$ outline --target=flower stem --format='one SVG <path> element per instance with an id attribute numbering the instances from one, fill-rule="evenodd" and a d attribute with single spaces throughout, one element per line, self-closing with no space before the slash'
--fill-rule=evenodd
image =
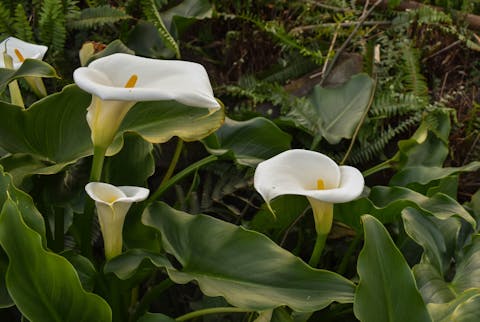
<path id="1" fill-rule="evenodd" d="M 89 198 L 85 199 L 84 213 L 80 221 L 81 229 L 81 250 L 83 255 L 89 258 L 92 258 L 92 248 L 91 244 L 92 232 L 92 224 L 93 222 L 95 205 L 93 200 Z M 96 182 L 100 181 L 102 172 L 103 165 L 107 148 L 103 147 L 95 146 L 89 182 Z"/>
<path id="2" fill-rule="evenodd" d="M 150 303 L 158 297 L 162 293 L 170 287 L 174 285 L 174 284 L 169 278 L 164 280 L 160 283 L 149 289 L 139 302 L 130 320 L 131 321 L 137 321 L 141 315 L 142 315 L 149 309 Z"/>
<path id="3" fill-rule="evenodd" d="M 252 312 L 252 310 L 233 307 L 217 307 L 213 308 L 208 308 L 195 311 L 186 314 L 179 317 L 174 320 L 178 322 L 184 321 L 208 314 L 225 313 L 230 313 L 239 312 L 237 313 L 246 312 Z"/>
<path id="4" fill-rule="evenodd" d="M 311 257 L 309 261 L 309 265 L 315 268 L 317 267 L 329 233 L 331 229 L 333 221 L 333 204 L 321 201 L 307 197 L 311 205 L 314 217 L 315 225 L 317 236 L 314 248 Z"/>
<path id="5" fill-rule="evenodd" d="M 392 168 L 393 164 L 395 160 L 391 159 L 389 159 L 385 161 L 362 172 L 362 174 L 365 178 L 366 177 L 382 170 Z"/>
<path id="6" fill-rule="evenodd" d="M 213 155 L 209 156 L 192 164 L 188 167 L 178 173 L 167 181 L 163 182 L 157 189 L 150 197 L 147 201 L 147 205 L 148 204 L 154 201 L 159 197 L 169 188 L 177 182 L 186 176 L 195 171 L 199 168 L 218 159 L 219 158 Z"/>
<path id="7" fill-rule="evenodd" d="M 321 255 L 327 239 L 328 233 L 326 234 L 317 234 L 317 236 L 313 251 L 312 252 L 311 257 L 309 261 L 309 265 L 312 267 L 316 268 L 318 266 Z"/>
<path id="8" fill-rule="evenodd" d="M 180 137 L 178 139 L 175 151 L 169 166 L 160 184 L 161 187 L 165 182 L 169 180 L 173 173 L 178 162 L 181 152 L 183 148 L 183 141 Z"/>
<path id="9" fill-rule="evenodd" d="M 16 80 L 14 80 L 8 84 L 11 100 L 11 102 L 12 104 L 20 106 L 24 108 L 24 103 L 18 83 Z"/>

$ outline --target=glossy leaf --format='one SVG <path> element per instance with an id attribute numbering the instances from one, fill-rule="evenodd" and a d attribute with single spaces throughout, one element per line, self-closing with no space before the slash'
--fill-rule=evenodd
<path id="1" fill-rule="evenodd" d="M 64 258 L 43 248 L 39 234 L 29 228 L 24 222 L 16 205 L 10 198 L 4 204 L 0 218 L 0 244 L 9 257 L 9 264 L 6 276 L 6 281 L 9 292 L 16 305 L 25 317 L 32 321 L 46 321 L 50 322 L 57 321 L 111 321 L 111 310 L 107 303 L 100 297 L 94 294 L 85 292 L 80 283 L 79 277 L 70 263 Z"/>
<path id="2" fill-rule="evenodd" d="M 62 163 L 67 164 L 92 153 L 92 145 L 90 139 L 90 130 L 85 118 L 86 108 L 90 104 L 91 97 L 75 86 L 67 86 L 61 92 L 46 97 L 33 104 L 26 110 L 14 105 L 0 102 L 0 146 L 11 153 L 28 153 L 43 161 L 46 167 L 55 163 Z"/>
<path id="3" fill-rule="evenodd" d="M 454 199 L 442 193 L 437 193 L 430 197 L 421 194 L 407 188 L 399 187 L 374 186 L 371 190 L 368 198 L 364 198 L 344 204 L 336 204 L 334 209 L 336 218 L 360 232 L 359 215 L 370 214 L 378 219 L 383 223 L 389 223 L 398 219 L 401 215 L 401 211 L 407 207 L 412 207 L 428 214 L 430 214 L 440 219 L 446 219 L 454 216 L 462 218 L 473 227 L 476 227 L 475 219 Z M 356 217 L 351 215 L 356 213 Z"/>
<path id="4" fill-rule="evenodd" d="M 119 133 L 130 132 L 135 132 L 149 142 L 154 143 L 163 143 L 175 136 L 177 136 L 188 142 L 199 140 L 207 136 L 217 130 L 222 124 L 224 120 L 224 112 L 223 108 L 211 113 L 206 109 L 187 106 L 174 101 L 153 101 L 149 102 L 139 102 L 129 111 L 120 127 Z"/>
<path id="5" fill-rule="evenodd" d="M 311 268 L 297 257 L 277 245 L 265 236 L 205 215 L 193 216 L 176 210 L 163 203 L 155 203 L 148 207 L 141 218 L 144 223 L 158 230 L 162 236 L 162 243 L 166 251 L 176 257 L 183 269 L 166 269 L 172 281 L 183 284 L 195 280 L 206 296 L 222 296 L 231 304 L 236 307 L 260 311 L 286 305 L 297 311 L 314 311 L 325 307 L 334 301 L 348 303 L 353 300 L 354 285 L 348 280 L 333 272 Z"/>
<path id="6" fill-rule="evenodd" d="M 218 130 L 203 141 L 207 149 L 211 154 L 218 155 L 224 155 L 226 154 L 240 164 L 250 166 L 254 166 L 260 162 L 276 155 L 290 148 L 291 139 L 290 135 L 282 131 L 272 122 L 265 118 L 258 117 L 245 121 L 235 121 L 227 118 L 224 123 Z"/>
<path id="7" fill-rule="evenodd" d="M 43 61 L 36 59 L 26 59 L 23 63 L 18 70 L 7 69 L 5 68 L 0 68 L 0 93 L 4 91 L 10 82 L 16 79 L 23 78 L 27 76 L 41 77 L 50 78 L 59 78 L 54 68 L 47 63 Z"/>
<path id="8" fill-rule="evenodd" d="M 104 272 L 109 273 L 113 273 L 120 279 L 125 280 L 130 278 L 136 274 L 140 270 L 144 269 L 146 265 L 148 265 L 159 268 L 162 267 L 172 267 L 170 261 L 163 255 L 139 249 L 131 249 L 107 262 L 104 268 Z"/>
<path id="9" fill-rule="evenodd" d="M 392 240 L 387 231 L 379 221 L 370 215 L 364 215 L 362 219 L 364 230 L 365 242 L 358 258 L 357 268 L 360 280 L 355 294 L 354 309 L 355 316 L 362 322 L 389 322 L 420 321 L 424 322 L 432 321 L 416 285 L 415 280 L 409 266 Z"/>
<path id="10" fill-rule="evenodd" d="M 175 322 L 176 320 L 165 315 L 160 313 L 147 313 L 138 320 L 138 322 Z"/>
<path id="11" fill-rule="evenodd" d="M 343 138 L 352 138 L 353 133 L 365 111 L 368 107 L 373 88 L 373 81 L 367 74 L 359 74 L 352 77 L 347 83 L 335 88 L 323 88 L 319 86 L 315 86 L 310 97 L 311 103 L 311 109 L 299 110 L 292 111 L 289 115 L 295 120 L 297 124 L 305 127 L 316 136 L 320 135 L 326 139 L 330 144 L 336 144 Z"/>
<path id="12" fill-rule="evenodd" d="M 450 262 L 450 258 L 447 254 L 447 246 L 444 237 L 438 229 L 433 221 L 433 218 L 429 218 L 429 216 L 425 216 L 415 209 L 411 208 L 407 208 L 402 211 L 402 216 L 406 233 L 418 244 L 422 247 L 424 251 L 423 255 L 422 262 L 427 262 L 431 264 L 442 274 L 445 272 L 446 267 Z M 459 230 L 461 228 L 457 226 Z"/>
<path id="13" fill-rule="evenodd" d="M 86 109 L 90 103 L 92 97 L 72 84 L 64 88 L 62 92 L 51 95 L 38 101 L 26 110 L 4 102 L 0 102 L 0 146 L 12 154 L 21 153 L 33 155 L 35 159 L 32 172 L 52 174 L 59 171 L 66 165 L 93 153 L 89 127 L 86 121 Z M 163 102 L 142 102 L 135 105 L 127 115 L 122 125 L 116 141 L 109 151 L 109 155 L 117 153 L 121 148 L 123 143 L 122 136 L 124 132 L 135 132 L 148 141 L 154 143 L 166 142 L 173 136 L 178 136 L 187 141 L 198 140 L 208 135 L 217 129 L 223 122 L 224 113 L 222 109 L 210 115 L 207 109 L 194 108 L 169 101 Z M 42 169 L 38 164 L 39 160 L 45 164 Z"/>
<path id="14" fill-rule="evenodd" d="M 155 166 L 152 152 L 153 150 L 153 145 L 149 142 L 144 141 L 140 136 L 129 133 L 124 134 L 124 144 L 122 150 L 111 158 L 107 159 L 103 170 L 103 174 L 105 181 L 118 186 L 122 186 L 126 185 L 131 186 L 145 186 L 149 177 L 155 172 Z M 128 168 L 128 172 L 124 170 Z"/>
<path id="15" fill-rule="evenodd" d="M 459 295 L 456 299 L 448 303 L 440 304 L 428 304 L 428 309 L 432 317 L 435 322 L 476 322 L 480 320 L 480 310 L 478 310 L 480 303 L 480 289 L 475 288 L 467 290 Z"/>
<path id="16" fill-rule="evenodd" d="M 415 166 L 407 167 L 396 173 L 391 179 L 390 184 L 393 185 L 405 186 L 411 183 L 419 183 L 424 185 L 432 181 L 442 179 L 448 176 L 461 172 L 468 172 L 477 171 L 480 167 L 480 161 L 475 161 L 461 167 L 448 167 L 444 168 L 440 167 L 424 166 Z"/>

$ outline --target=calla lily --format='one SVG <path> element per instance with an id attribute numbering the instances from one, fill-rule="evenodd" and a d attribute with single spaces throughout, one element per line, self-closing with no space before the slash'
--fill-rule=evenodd
<path id="1" fill-rule="evenodd" d="M 132 106 L 139 101 L 151 101 L 174 100 L 186 105 L 214 110 L 219 109 L 220 105 L 214 97 L 208 76 L 203 66 L 192 62 L 169 60 L 159 60 L 118 53 L 98 59 L 86 66 L 76 69 L 73 76 L 76 84 L 82 89 L 92 94 L 92 102 L 88 109 L 87 120 L 92 132 L 92 140 L 95 146 L 106 148 L 110 145 L 123 119 Z"/>
<path id="2" fill-rule="evenodd" d="M 6 51 L 7 54 L 12 57 L 13 67 L 13 69 L 18 69 L 22 65 L 24 60 L 28 58 L 42 60 L 44 56 L 48 49 L 46 46 L 29 43 L 14 37 L 9 37 L 0 43 L 0 51 Z M 6 66 L 3 60 L 0 63 L 0 68 L 12 68 L 12 67 Z"/>
<path id="3" fill-rule="evenodd" d="M 323 248 L 326 237 L 330 231 L 333 218 L 333 204 L 347 202 L 357 198 L 362 193 L 364 186 L 364 179 L 359 170 L 350 166 L 339 166 L 331 159 L 325 155 L 317 152 L 298 149 L 294 149 L 282 153 L 258 164 L 254 177 L 254 184 L 255 188 L 269 205 L 270 201 L 276 197 L 283 195 L 302 195 L 307 197 L 312 207 L 318 237 L 316 248 Z M 318 258 L 314 258 L 311 263 L 318 262 Z"/>
<path id="4" fill-rule="evenodd" d="M 0 50 L 4 52 L 4 59 L 0 61 L 0 67 L 18 70 L 25 60 L 26 59 L 33 59 L 42 60 L 48 49 L 47 46 L 29 43 L 14 37 L 9 37 L 0 43 Z M 25 79 L 34 92 L 40 97 L 46 96 L 47 94 L 44 84 L 41 78 L 37 77 L 25 77 Z M 23 101 L 19 89 L 14 89 L 15 94 L 14 95 L 16 100 L 15 104 L 23 106 Z M 12 88 L 10 86 L 11 91 L 12 93 Z"/>
<path id="5" fill-rule="evenodd" d="M 123 241 L 122 233 L 125 217 L 132 203 L 145 200 L 149 194 L 149 189 L 132 186 L 121 186 L 117 187 L 110 184 L 98 182 L 91 182 L 86 185 L 85 189 L 87 193 L 95 202 L 100 225 L 104 241 L 105 255 L 108 260 L 121 253 Z"/>

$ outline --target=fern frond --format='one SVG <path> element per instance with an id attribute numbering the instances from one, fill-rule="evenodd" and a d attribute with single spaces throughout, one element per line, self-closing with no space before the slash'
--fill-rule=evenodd
<path id="1" fill-rule="evenodd" d="M 393 117 L 406 114 L 412 111 L 418 111 L 421 105 L 417 97 L 412 93 L 404 93 L 406 94 L 392 92 L 388 91 L 389 92 L 381 92 L 375 95 L 375 99 L 369 112 L 369 116 L 372 118 L 386 118 Z"/>
<path id="2" fill-rule="evenodd" d="M 120 9 L 106 5 L 104 6 L 97 7 L 91 8 L 87 8 L 81 11 L 79 15 L 73 20 L 69 21 L 68 26 L 75 29 L 88 29 L 96 27 L 100 27 L 107 24 L 113 24 L 122 20 L 129 19 L 132 17 Z"/>
<path id="3" fill-rule="evenodd" d="M 420 69 L 420 62 L 418 49 L 412 47 L 412 46 L 408 44 L 401 47 L 402 53 L 403 54 L 402 59 L 402 70 L 403 74 L 401 78 L 406 89 L 412 92 L 418 97 L 422 97 L 426 98 L 428 95 L 428 88 L 425 77 L 421 74 Z"/>
<path id="4" fill-rule="evenodd" d="M 180 50 L 178 45 L 176 41 L 170 33 L 166 27 L 159 13 L 154 0 L 142 0 L 142 2 L 144 13 L 147 18 L 147 20 L 154 24 L 158 31 L 160 36 L 163 40 L 165 42 L 166 46 L 170 48 L 175 52 L 176 58 L 180 58 Z"/>
<path id="5" fill-rule="evenodd" d="M 411 15 L 416 15 L 418 24 L 425 24 L 429 25 L 436 24 L 447 24 L 449 25 L 453 23 L 452 19 L 450 15 L 429 6 L 423 6 L 419 8 L 411 11 Z"/>
<path id="6" fill-rule="evenodd" d="M 42 9 L 40 13 L 39 25 L 40 29 L 40 38 L 44 44 L 50 46 L 53 50 L 62 51 L 66 40 L 66 28 L 65 23 L 66 19 L 65 17 L 63 4 L 61 0 L 45 0 Z"/>
<path id="7" fill-rule="evenodd" d="M 12 27 L 13 23 L 10 10 L 2 3 L 4 2 L 0 2 L 0 33 L 9 35 L 13 34 L 13 32 Z"/>
<path id="8" fill-rule="evenodd" d="M 362 144 L 354 148 L 348 159 L 348 163 L 356 165 L 365 163 L 374 159 L 383 154 L 386 146 L 396 137 L 417 125 L 421 119 L 421 113 L 417 113 L 402 121 L 393 128 L 390 124 L 386 130 L 376 134 L 375 140 L 362 143 Z"/>
<path id="9" fill-rule="evenodd" d="M 32 42 L 34 41 L 33 36 L 33 32 L 26 14 L 24 8 L 22 4 L 18 4 L 15 9 L 14 22 L 14 26 L 16 33 L 15 35 L 19 38 L 25 40 L 23 41 Z"/>

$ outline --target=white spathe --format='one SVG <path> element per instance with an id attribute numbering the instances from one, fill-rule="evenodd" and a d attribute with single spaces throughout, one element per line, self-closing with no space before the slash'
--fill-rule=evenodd
<path id="1" fill-rule="evenodd" d="M 143 101 L 159 101 L 174 100 L 185 105 L 213 110 L 221 108 L 220 103 L 215 99 L 208 75 L 204 67 L 198 63 L 174 60 L 162 60 L 140 57 L 132 55 L 118 53 L 95 60 L 86 67 L 77 68 L 74 72 L 73 77 L 76 84 L 82 89 L 92 95 L 92 102 L 88 110 L 87 119 L 92 132 L 92 140 L 95 146 L 108 147 L 112 141 L 125 115 L 136 102 Z"/>
<path id="2" fill-rule="evenodd" d="M 107 260 L 121 253 L 122 249 L 123 239 L 122 234 L 124 221 L 127 213 L 132 203 L 145 200 L 149 194 L 149 189 L 132 186 L 115 186 L 110 184 L 99 182 L 90 182 L 85 187 L 86 192 L 95 202 L 99 221 L 104 241 L 105 253 Z"/>
<path id="3" fill-rule="evenodd" d="M 9 37 L 0 43 L 0 52 L 6 52 L 12 58 L 13 62 L 13 68 L 17 69 L 23 64 L 23 60 L 19 57 L 15 51 L 16 49 L 24 59 L 35 59 L 42 60 L 44 56 L 48 49 L 47 46 L 29 43 L 14 37 Z M 0 62 L 0 68 L 6 68 L 3 58 Z"/>
<path id="4" fill-rule="evenodd" d="M 331 212 L 331 204 L 347 202 L 356 199 L 362 193 L 364 186 L 364 178 L 359 170 L 350 166 L 339 166 L 331 159 L 325 155 L 317 152 L 299 149 L 293 149 L 281 153 L 258 164 L 254 177 L 254 187 L 268 204 L 276 197 L 283 195 L 299 195 L 306 196 L 312 206 L 315 218 L 317 232 L 324 232 L 330 229 L 331 223 L 326 226 L 322 227 L 321 223 L 326 222 L 323 218 L 326 212 Z M 318 187 L 318 181 L 322 182 L 323 188 Z"/>
<path id="5" fill-rule="evenodd" d="M 254 181 L 255 188 L 266 201 L 269 202 L 276 197 L 282 195 L 301 195 L 318 200 L 330 203 L 341 203 L 350 201 L 356 198 L 362 193 L 364 186 L 364 178 L 359 170 L 350 166 L 339 166 L 331 159 L 325 155 L 317 152 L 299 149 L 295 149 L 286 151 L 275 156 L 258 164 L 255 172 Z M 317 189 L 317 180 L 322 180 L 324 184 L 324 189 Z"/>

